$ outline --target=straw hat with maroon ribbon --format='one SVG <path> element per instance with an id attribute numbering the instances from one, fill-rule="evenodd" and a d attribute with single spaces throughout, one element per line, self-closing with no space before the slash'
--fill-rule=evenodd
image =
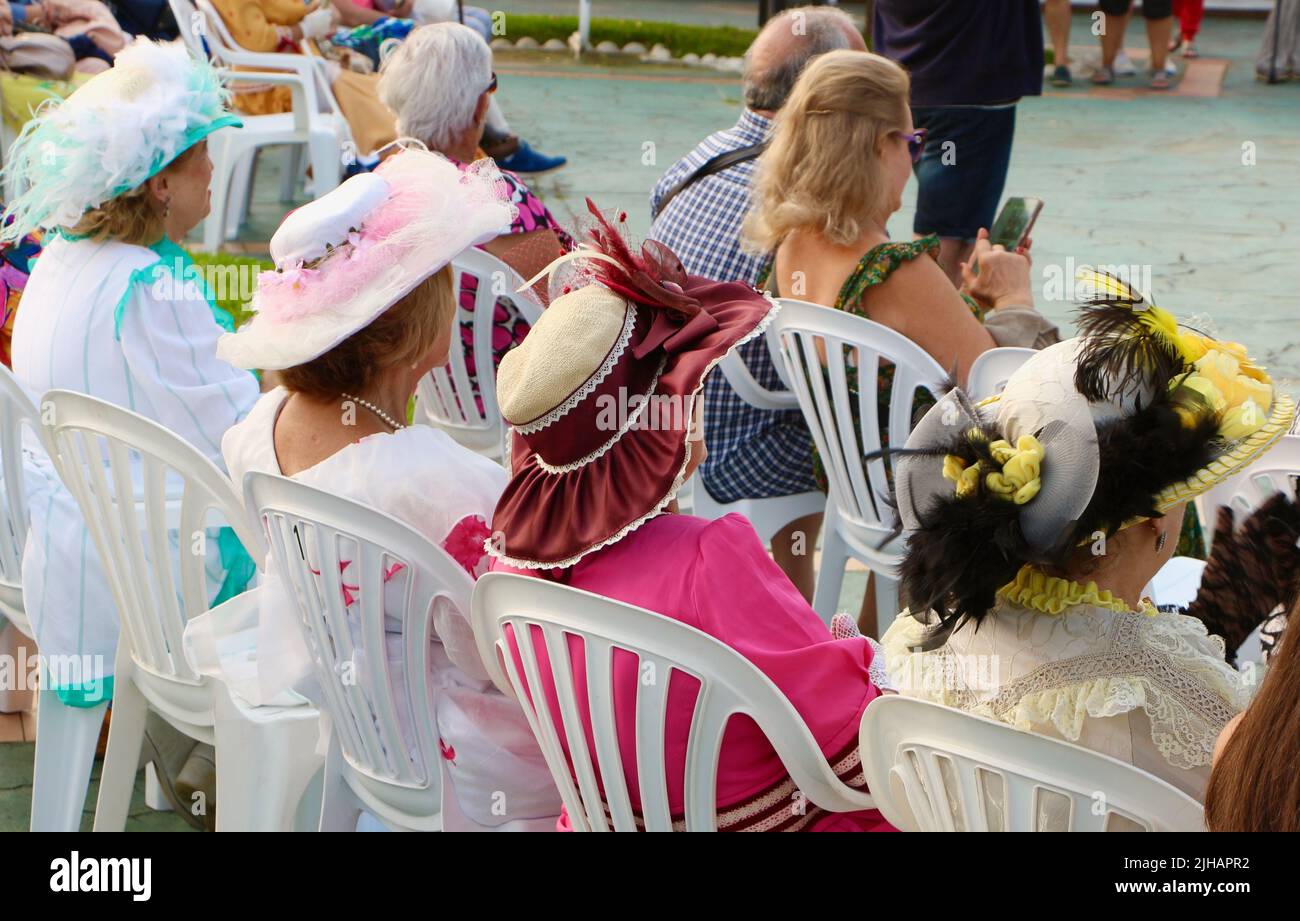
<path id="1" fill-rule="evenodd" d="M 488 552 L 510 566 L 533 569 L 568 568 L 595 551 L 621 539 L 666 509 L 682 486 L 691 458 L 690 427 L 706 376 L 730 350 L 763 333 L 778 307 L 755 288 L 738 282 L 718 282 L 687 275 L 679 259 L 664 245 L 648 240 L 635 255 L 623 237 L 588 201 L 596 222 L 586 247 L 571 256 L 582 260 L 585 272 L 553 299 L 523 343 L 504 357 L 498 370 L 497 395 L 503 417 L 512 427 L 512 478 L 496 508 Z"/>

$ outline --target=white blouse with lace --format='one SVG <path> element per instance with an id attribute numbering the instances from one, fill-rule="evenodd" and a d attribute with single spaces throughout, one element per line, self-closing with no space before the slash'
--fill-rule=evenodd
<path id="1" fill-rule="evenodd" d="M 1007 723 L 1018 728 L 1066 740 L 1132 764 L 1202 800 L 1215 741 L 1224 724 L 1247 705 L 1252 689 L 1247 675 L 1227 665 L 1222 638 L 1208 635 L 1202 622 L 1186 615 L 1158 612 L 1148 604 L 1138 613 L 1104 590 L 1047 577 L 1028 568 L 999 593 L 998 603 L 977 625 L 968 623 L 955 630 L 943 645 L 929 652 L 918 651 L 933 628 L 903 611 L 882 639 L 892 679 L 903 695 L 927 699 Z"/>

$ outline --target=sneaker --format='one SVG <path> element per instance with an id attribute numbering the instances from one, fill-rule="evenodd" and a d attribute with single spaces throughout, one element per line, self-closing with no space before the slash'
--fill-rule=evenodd
<path id="1" fill-rule="evenodd" d="M 1053 86 L 1062 87 L 1067 87 L 1072 85 L 1072 75 L 1069 67 L 1065 65 L 1057 65 L 1054 70 L 1051 77 L 1051 82 Z"/>
<path id="2" fill-rule="evenodd" d="M 1135 76 L 1138 72 L 1136 67 L 1129 58 L 1124 50 L 1120 50 L 1116 57 L 1112 70 L 1115 76 Z"/>
<path id="3" fill-rule="evenodd" d="M 500 168 L 516 173 L 529 174 L 538 174 L 548 172 L 564 166 L 567 162 L 567 158 L 561 156 L 555 157 L 547 156 L 532 149 L 527 142 L 521 140 L 518 150 L 510 156 L 497 161 Z"/>
<path id="4" fill-rule="evenodd" d="M 1114 83 L 1114 73 L 1109 69 L 1103 66 L 1098 66 L 1094 71 L 1091 77 L 1091 82 L 1095 85 L 1108 85 Z"/>
<path id="5" fill-rule="evenodd" d="M 1183 47 L 1182 53 L 1184 58 L 1188 58 L 1190 59 L 1199 57 L 1199 51 L 1194 42 L 1188 40 Z"/>

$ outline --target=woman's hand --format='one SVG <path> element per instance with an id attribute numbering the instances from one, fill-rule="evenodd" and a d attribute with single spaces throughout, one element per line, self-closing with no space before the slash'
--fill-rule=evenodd
<path id="1" fill-rule="evenodd" d="M 991 243 L 987 229 L 981 229 L 969 261 L 962 263 L 963 291 L 993 310 L 1010 306 L 1032 308 L 1034 304 L 1029 272 L 1031 261 L 1029 256 L 1030 240 L 1014 252 Z"/>

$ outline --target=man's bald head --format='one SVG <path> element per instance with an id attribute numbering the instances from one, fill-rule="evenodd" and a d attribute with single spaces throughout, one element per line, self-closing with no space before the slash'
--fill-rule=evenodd
<path id="1" fill-rule="evenodd" d="M 774 112 L 783 105 L 803 69 L 811 59 L 826 52 L 841 49 L 866 50 L 865 42 L 850 17 L 843 10 L 827 7 L 803 7 L 784 11 L 769 21 L 751 45 L 745 56 L 744 90 L 746 106 L 758 112 Z"/>

